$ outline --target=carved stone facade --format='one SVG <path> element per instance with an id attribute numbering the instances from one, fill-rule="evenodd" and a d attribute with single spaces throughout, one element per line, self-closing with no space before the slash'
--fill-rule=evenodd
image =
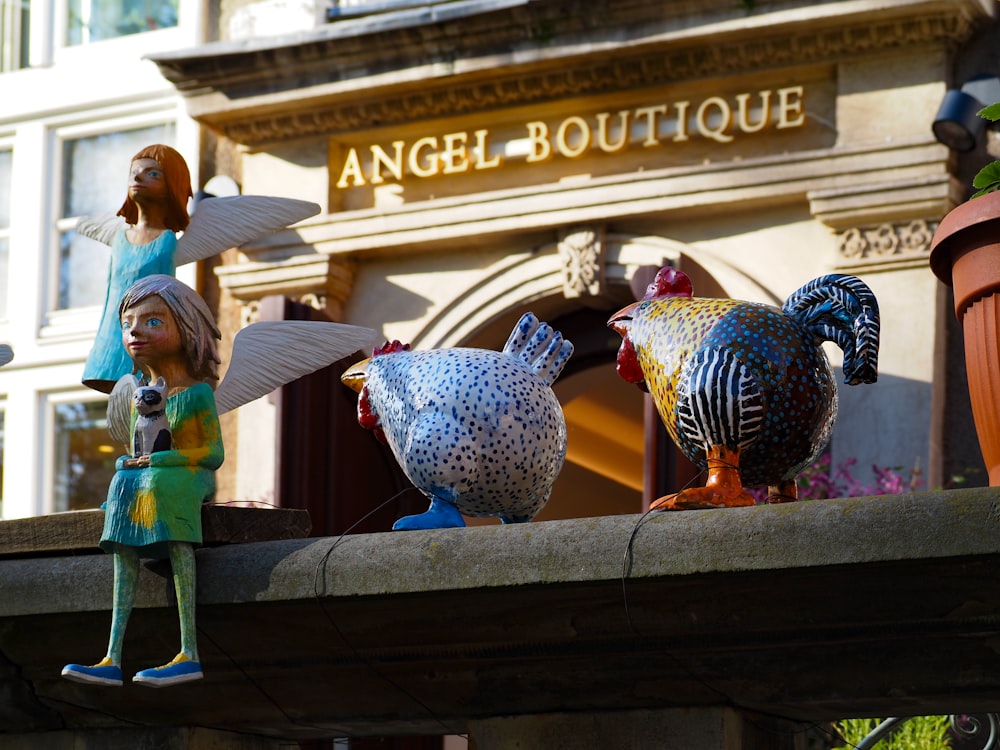
<path id="1" fill-rule="evenodd" d="M 311 300 L 338 320 L 363 324 L 420 348 L 461 345 L 498 347 L 521 311 L 588 325 L 596 346 L 608 346 L 601 316 L 633 295 L 629 285 L 637 270 L 669 260 L 692 274 L 698 291 L 778 304 L 805 281 L 835 270 L 858 274 L 875 289 L 883 316 L 882 374 L 876 391 L 843 388 L 833 459 L 858 458 L 858 465 L 921 465 L 931 483 L 942 483 L 945 398 L 938 382 L 952 375 L 935 342 L 946 334 L 942 289 L 927 268 L 928 243 L 939 219 L 966 194 L 955 155 L 934 139 L 930 125 L 953 76 L 983 60 L 996 35 L 995 6 L 985 0 L 859 0 L 852 3 L 781 0 L 748 10 L 732 0 L 684 0 L 677 2 L 551 0 L 509 4 L 442 3 L 431 11 L 324 24 L 300 34 L 223 42 L 154 59 L 185 96 L 191 116 L 240 148 L 244 192 L 281 192 L 321 203 L 325 211 L 288 234 L 244 249 L 241 263 L 217 269 L 221 286 L 249 308 L 269 293 Z M 597 407 L 633 420 L 589 445 L 584 476 L 567 494 L 617 497 L 619 489 L 641 483 L 641 400 L 595 364 L 614 355 L 595 351 L 586 376 L 567 386 L 567 414 L 580 446 L 610 422 Z M 616 472 L 595 458 L 620 449 L 632 475 L 601 494 L 596 487 Z M 345 178 L 350 151 L 356 151 L 353 179 Z M 579 412 L 572 404 L 578 389 L 588 394 Z"/>

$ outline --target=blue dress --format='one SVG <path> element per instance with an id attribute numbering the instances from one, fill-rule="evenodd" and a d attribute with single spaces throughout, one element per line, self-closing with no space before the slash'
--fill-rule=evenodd
<path id="1" fill-rule="evenodd" d="M 102 316 L 93 347 L 86 361 L 82 381 L 84 385 L 109 394 L 119 377 L 134 372 L 134 364 L 123 345 L 118 309 L 122 297 L 131 285 L 140 279 L 155 274 L 176 275 L 175 255 L 177 242 L 176 234 L 166 229 L 151 243 L 136 246 L 129 243 L 123 228 L 115 237 L 112 244 L 108 281 Z"/>
<path id="2" fill-rule="evenodd" d="M 198 543 L 202 541 L 201 512 L 203 503 L 212 499 L 216 489 L 215 472 L 225 459 L 213 389 L 204 382 L 169 395 L 166 405 L 166 414 L 172 435 L 172 450 L 150 453 L 150 467 L 126 468 L 122 465 L 126 457 L 119 457 L 105 505 L 105 523 L 100 545 L 106 552 L 113 552 L 115 543 L 138 548 L 141 557 L 166 558 L 169 552 L 166 542 L 175 541 Z M 134 428 L 135 412 L 133 407 L 132 422 Z"/>

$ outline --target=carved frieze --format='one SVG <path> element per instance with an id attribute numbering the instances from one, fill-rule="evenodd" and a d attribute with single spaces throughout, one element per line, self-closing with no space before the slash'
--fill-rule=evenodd
<path id="1" fill-rule="evenodd" d="M 706 46 L 701 39 L 687 47 L 674 44 L 631 54 L 625 49 L 615 57 L 596 55 L 542 68 L 537 65 L 463 81 L 460 75 L 426 79 L 419 87 L 367 94 L 346 84 L 345 95 L 312 96 L 305 90 L 345 74 L 331 69 L 331 60 L 343 60 L 343 39 L 325 39 L 237 55 L 158 58 L 162 71 L 183 92 L 195 99 L 212 90 L 227 93 L 225 111 L 214 111 L 212 104 L 196 108 L 195 117 L 241 144 L 252 145 L 323 134 L 331 135 L 379 126 L 390 126 L 434 118 L 451 117 L 505 107 L 530 105 L 567 98 L 594 96 L 625 90 L 784 67 L 823 63 L 872 52 L 934 44 L 948 44 L 967 35 L 974 22 L 961 12 L 920 17 L 891 19 L 816 30 L 795 29 L 799 33 L 718 41 Z M 282 94 L 285 105 L 236 113 L 232 106 L 242 88 L 266 74 L 273 87 L 273 57 L 280 51 L 282 68 L 309 99 L 304 101 Z M 347 66 L 374 76 L 370 61 L 360 59 Z"/>
<path id="2" fill-rule="evenodd" d="M 840 266 L 876 265 L 910 263 L 916 260 L 925 262 L 930 250 L 931 239 L 937 226 L 937 222 L 920 219 L 906 222 L 894 223 L 889 222 L 865 227 L 853 227 L 837 233 L 836 244 Z"/>

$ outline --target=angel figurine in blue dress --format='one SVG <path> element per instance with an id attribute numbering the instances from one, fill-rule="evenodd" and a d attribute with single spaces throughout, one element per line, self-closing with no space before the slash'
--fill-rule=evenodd
<path id="1" fill-rule="evenodd" d="M 100 218 L 83 217 L 76 226 L 78 233 L 111 246 L 111 256 L 105 300 L 95 341 L 84 368 L 83 385 L 108 394 L 121 376 L 133 372 L 133 363 L 122 345 L 117 310 L 123 292 L 140 278 L 154 274 L 174 275 L 177 266 L 207 258 L 318 213 L 321 207 L 312 202 L 280 197 L 243 195 L 205 198 L 198 203 L 192 215 L 188 214 L 188 202 L 192 195 L 190 172 L 184 158 L 174 149 L 161 143 L 142 148 L 131 160 L 126 199 L 116 214 Z"/>

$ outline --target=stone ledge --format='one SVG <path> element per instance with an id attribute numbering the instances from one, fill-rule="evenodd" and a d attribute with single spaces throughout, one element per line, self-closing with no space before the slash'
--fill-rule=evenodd
<path id="1" fill-rule="evenodd" d="M 1000 533 L 1000 490 L 981 489 L 708 511 L 583 519 L 529 524 L 257 543 L 199 550 L 199 636 L 206 675 L 204 682 L 166 691 L 91 688 L 66 682 L 57 676 L 63 663 L 99 657 L 106 643 L 112 572 L 108 556 L 0 560 L 0 693 L 20 697 L 2 710 L 6 731 L 107 726 L 109 721 L 162 725 L 168 701 L 170 723 L 293 739 L 372 734 L 455 733 L 489 717 L 565 712 L 613 712 L 725 705 L 806 722 L 846 716 L 976 712 L 1000 708 Z M 135 670 L 161 663 L 176 651 L 176 618 L 167 566 L 145 566 L 125 647 L 126 669 Z"/>

